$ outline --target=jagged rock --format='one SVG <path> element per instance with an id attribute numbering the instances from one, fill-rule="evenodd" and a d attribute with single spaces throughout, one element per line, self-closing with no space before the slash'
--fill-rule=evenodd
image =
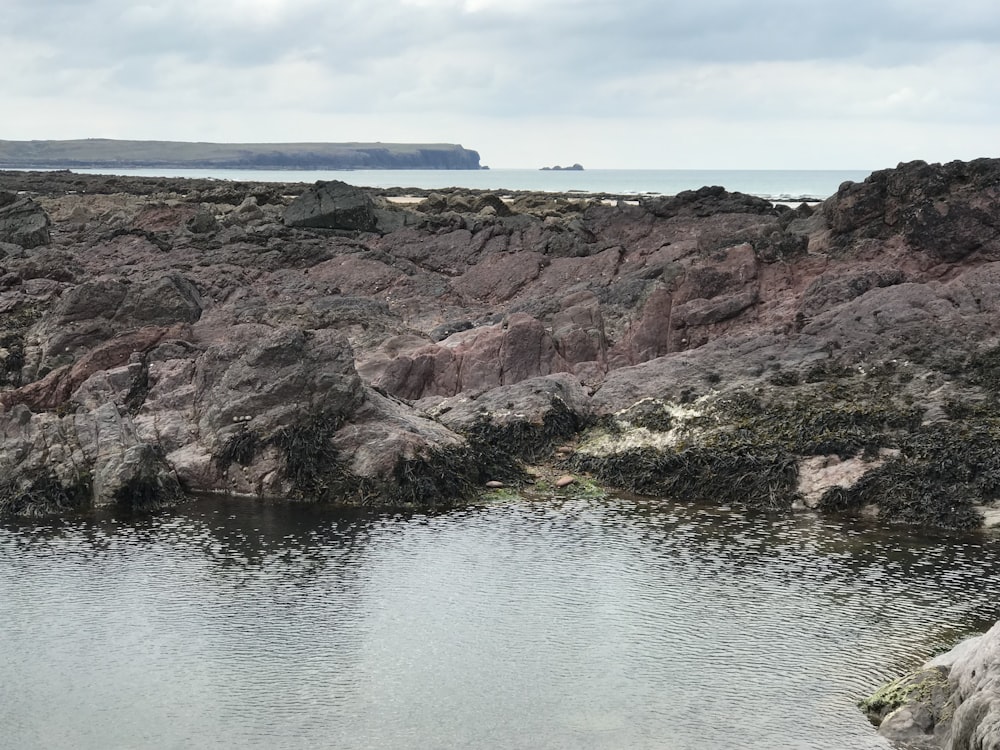
<path id="1" fill-rule="evenodd" d="M 731 192 L 720 186 L 708 186 L 693 190 L 681 191 L 677 195 L 644 199 L 642 203 L 643 207 L 658 217 L 667 218 L 684 215 L 690 215 L 703 217 L 723 213 L 747 213 L 769 215 L 777 215 L 777 210 L 770 201 L 743 193 Z"/>
<path id="2" fill-rule="evenodd" d="M 399 339 L 390 340 L 390 349 L 383 348 L 382 356 L 369 357 L 359 367 L 371 384 L 402 398 L 417 399 L 431 395 L 449 396 L 464 391 L 475 392 L 512 384 L 536 376 L 569 371 L 571 366 L 559 355 L 551 335 L 538 320 L 524 313 L 514 313 L 504 323 L 456 332 L 437 344 L 426 343 L 419 339 L 411 339 L 401 349 Z"/>
<path id="3" fill-rule="evenodd" d="M 0 511 L 22 515 L 39 515 L 112 505 L 146 509 L 180 498 L 180 487 L 172 470 L 156 447 L 139 439 L 129 418 L 119 412 L 115 404 L 105 403 L 90 411 L 64 416 L 49 413 L 33 414 L 22 404 L 0 415 L 4 439 L 0 462 L 5 479 L 0 485 Z"/>
<path id="4" fill-rule="evenodd" d="M 940 748 L 950 750 L 995 750 L 1000 747 L 1000 623 L 996 623 L 987 633 L 963 641 L 950 651 L 936 657 L 919 669 L 886 685 L 861 703 L 861 707 L 879 727 L 879 734 L 894 742 L 902 743 L 907 747 Z"/>
<path id="5" fill-rule="evenodd" d="M 988 407 L 1000 386 L 1000 261 L 994 252 L 996 161 L 957 165 L 905 165 L 842 192 L 814 209 L 782 209 L 752 197 L 710 187 L 669 198 L 617 202 L 533 193 L 507 197 L 470 190 L 441 191 L 416 212 L 403 211 L 376 192 L 328 182 L 310 188 L 67 175 L 3 174 L 4 187 L 39 192 L 60 230 L 53 248 L 0 245 L 0 401 L 11 410 L 29 406 L 35 419 L 113 404 L 143 444 L 157 447 L 187 487 L 254 495 L 382 498 L 418 502 L 420 485 L 439 503 L 446 485 L 464 494 L 468 479 L 509 481 L 503 466 L 479 478 L 483 435 L 531 434 L 560 400 L 523 382 L 570 381 L 585 407 L 568 406 L 578 457 L 599 460 L 607 482 L 654 491 L 716 491 L 735 502 L 760 502 L 782 508 L 809 503 L 821 512 L 876 512 L 885 520 L 967 527 L 994 510 L 994 417 Z M 441 420 L 457 419 L 462 398 L 488 406 L 488 414 L 525 415 L 508 424 L 479 420 L 477 430 L 430 421 L 402 399 L 457 399 Z M 608 425 L 651 454 L 600 457 L 585 446 Z M 463 469 L 444 483 L 427 479 L 447 454 Z M 735 476 L 762 476 L 759 499 L 733 484 Z M 225 217 L 192 233 L 200 212 Z M 829 480 L 834 462 L 850 479 Z M 410 481 L 406 493 L 392 495 L 396 481 Z M 338 229 L 308 232 L 310 222 Z M 707 410 L 700 422 L 684 410 Z M 679 462 L 677 444 L 692 452 Z"/>
<path id="6" fill-rule="evenodd" d="M 430 397 L 417 401 L 415 405 L 425 410 L 453 431 L 523 459 L 535 460 L 551 451 L 557 441 L 568 439 L 590 421 L 591 413 L 589 395 L 576 378 L 569 374 L 562 373 L 527 379 L 514 384 L 497 387 L 475 396 L 459 395 L 448 398 Z"/>
<path id="7" fill-rule="evenodd" d="M 204 209 L 199 211 L 193 216 L 187 220 L 186 225 L 189 230 L 196 234 L 206 234 L 217 230 L 220 225 L 214 213 Z"/>
<path id="8" fill-rule="evenodd" d="M 1000 164 L 997 160 L 980 159 L 969 162 L 953 162 L 942 165 L 917 161 L 901 164 L 897 168 L 874 172 L 863 183 L 846 183 L 823 204 L 823 211 L 840 247 L 848 247 L 863 239 L 883 239 L 897 234 L 912 247 L 945 262 L 956 262 L 977 251 L 995 258 L 1000 249 Z"/>
<path id="9" fill-rule="evenodd" d="M 49 244 L 51 240 L 49 229 L 51 222 L 49 217 L 42 207 L 29 197 L 20 197 L 14 193 L 0 190 L 0 242 L 9 242 L 28 249 Z"/>
<path id="10" fill-rule="evenodd" d="M 376 231 L 377 221 L 374 202 L 365 191 L 340 181 L 329 181 L 317 183 L 294 200 L 285 211 L 284 222 L 289 227 L 303 227 L 372 232 Z"/>

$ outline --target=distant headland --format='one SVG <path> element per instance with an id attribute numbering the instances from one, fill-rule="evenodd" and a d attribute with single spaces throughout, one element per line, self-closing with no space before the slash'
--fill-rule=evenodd
<path id="1" fill-rule="evenodd" d="M 296 169 L 480 169 L 480 153 L 455 144 L 352 143 L 250 143 L 232 144 L 197 142 L 115 140 L 110 139 L 81 139 L 77 140 L 0 141 L 0 168 L 42 169 L 63 168 L 151 168 Z"/>
<path id="2" fill-rule="evenodd" d="M 550 167 L 542 167 L 540 171 L 584 171 L 584 167 L 580 163 L 575 163 L 571 166 L 565 167 L 558 165 Z"/>

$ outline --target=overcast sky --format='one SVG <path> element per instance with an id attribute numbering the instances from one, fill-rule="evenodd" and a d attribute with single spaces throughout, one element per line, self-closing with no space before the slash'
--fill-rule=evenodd
<path id="1" fill-rule="evenodd" d="M 61 139 L 93 137 L 241 142 L 322 141 L 452 142 L 477 149 L 484 164 L 503 168 L 582 163 L 589 168 L 875 169 L 914 159 L 941 161 L 1000 155 L 1000 3 L 993 0 L 274 0 L 0 0 L 0 139 Z"/>

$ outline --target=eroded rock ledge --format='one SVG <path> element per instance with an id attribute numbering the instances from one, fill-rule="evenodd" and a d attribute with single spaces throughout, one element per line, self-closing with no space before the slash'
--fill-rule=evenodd
<path id="1" fill-rule="evenodd" d="M 985 634 L 968 639 L 946 653 L 934 658 L 919 669 L 884 686 L 861 703 L 861 707 L 879 728 L 879 734 L 906 748 L 944 748 L 948 750 L 994 750 L 1000 747 L 1000 622 Z"/>
<path id="2" fill-rule="evenodd" d="M 806 506 L 830 513 L 870 513 L 887 521 L 970 528 L 996 519 L 1000 472 L 1000 160 L 940 165 L 912 163 L 848 184 L 819 206 L 791 209 L 712 186 L 662 199 L 442 190 L 399 203 L 396 191 L 365 190 L 338 183 L 300 185 L 0 172 L 0 428 L 0 513 L 30 515 L 117 504 L 146 507 L 204 490 L 257 497 L 430 507 L 459 502 L 480 492 L 487 481 L 522 484 L 532 463 L 588 475 L 607 485 L 641 493 L 782 509 Z"/>

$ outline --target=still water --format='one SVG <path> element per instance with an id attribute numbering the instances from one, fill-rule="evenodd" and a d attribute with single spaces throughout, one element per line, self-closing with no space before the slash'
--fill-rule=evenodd
<path id="1" fill-rule="evenodd" d="M 884 748 L 853 702 L 883 680 L 1000 616 L 996 595 L 1000 541 L 982 536 L 928 538 L 804 514 L 776 516 L 647 501 L 552 498 L 543 502 L 519 500 L 432 516 L 347 516 L 328 509 L 206 499 L 158 516 L 0 525 L 0 742 L 3 748 L 698 748 Z"/>

